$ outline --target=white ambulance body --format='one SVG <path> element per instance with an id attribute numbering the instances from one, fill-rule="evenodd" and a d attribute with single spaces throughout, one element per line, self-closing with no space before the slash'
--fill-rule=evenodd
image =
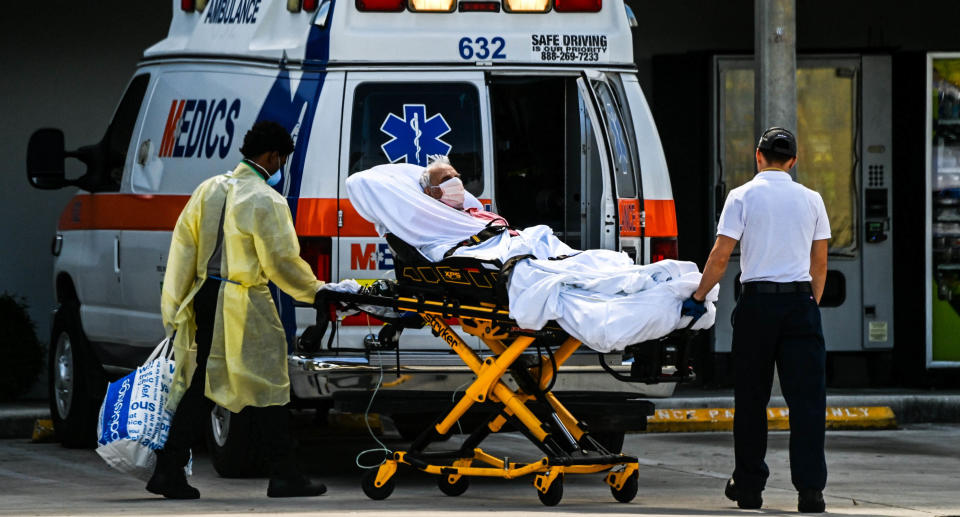
<path id="1" fill-rule="evenodd" d="M 277 189 L 288 198 L 304 256 L 322 280 L 390 278 L 393 260 L 384 240 L 353 210 L 343 185 L 349 174 L 386 162 L 426 163 L 426 154 L 448 154 L 468 190 L 517 227 L 548 223 L 572 247 L 623 249 L 641 263 L 676 257 L 676 220 L 666 164 L 652 117 L 635 75 L 628 11 L 618 0 L 522 0 L 510 1 L 402 0 L 311 1 L 221 0 L 197 3 L 174 1 L 169 36 L 146 51 L 101 143 L 66 154 L 87 161 L 89 172 L 77 180 L 63 180 L 63 136 L 58 130 L 41 130 L 33 137 L 28 163 L 31 182 L 39 188 L 82 187 L 62 213 L 55 243 L 55 280 L 58 309 L 51 349 L 51 400 L 59 435 L 66 440 L 87 424 L 81 413 L 96 401 L 98 364 L 114 376 L 136 366 L 164 335 L 159 314 L 160 292 L 172 228 L 189 195 L 202 180 L 236 167 L 243 135 L 257 120 L 274 120 L 290 130 L 296 144 Z M 315 319 L 313 308 L 295 307 L 287 296 L 277 306 L 291 345 L 290 374 L 295 401 L 329 401 L 351 389 L 366 400 L 382 366 L 389 392 L 448 393 L 471 377 L 445 345 L 425 331 L 406 331 L 398 354 L 370 352 L 363 339 L 380 327 L 364 317 L 348 317 L 341 325 L 335 340 L 314 357 L 295 353 L 295 337 Z M 586 353 L 558 379 L 557 391 L 612 391 L 664 396 L 673 387 L 623 384 L 601 372 L 594 354 Z M 417 7 L 439 8 L 449 12 L 418 12 Z M 404 376 L 392 375 L 399 357 Z"/>

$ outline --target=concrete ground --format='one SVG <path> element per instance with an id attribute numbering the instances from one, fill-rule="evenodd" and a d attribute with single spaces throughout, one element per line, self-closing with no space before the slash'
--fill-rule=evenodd
<path id="1" fill-rule="evenodd" d="M 197 458 L 192 483 L 203 492 L 200 501 L 166 501 L 144 491 L 142 482 L 111 471 L 92 450 L 67 450 L 56 444 L 35 444 L 25 440 L 0 440 L 0 515 L 211 515 L 249 513 L 395 516 L 473 514 L 528 515 L 532 513 L 567 515 L 776 515 L 796 512 L 796 496 L 790 482 L 787 458 L 788 433 L 771 432 L 768 457 L 771 473 L 761 511 L 740 511 L 721 494 L 724 483 L 733 465 L 731 433 L 680 433 L 628 435 L 624 451 L 641 456 L 640 493 L 632 504 L 615 503 L 601 475 L 567 476 L 561 505 L 549 509 L 541 505 L 528 478 L 510 481 L 474 479 L 469 490 L 458 498 L 446 497 L 437 490 L 434 477 L 402 469 L 396 491 L 385 501 L 369 501 L 358 488 L 361 470 L 354 465 L 354 455 L 373 444 L 359 433 L 349 436 L 311 436 L 302 440 L 301 455 L 310 472 L 328 484 L 329 493 L 319 498 L 278 500 L 265 498 L 265 479 L 220 479 L 203 453 Z M 949 516 L 960 513 L 960 424 L 913 424 L 893 431 L 832 431 L 827 434 L 827 457 L 830 474 L 825 495 L 828 512 L 834 515 Z M 536 451 L 519 434 L 506 434 L 487 441 L 489 452 L 516 460 L 536 458 Z M 395 437 L 386 441 L 389 447 L 401 448 L 407 445 Z M 460 439 L 456 437 L 440 448 L 454 447 Z"/>

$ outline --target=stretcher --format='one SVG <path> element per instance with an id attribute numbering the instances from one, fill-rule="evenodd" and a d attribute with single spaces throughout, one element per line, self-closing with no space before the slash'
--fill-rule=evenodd
<path id="1" fill-rule="evenodd" d="M 582 344 L 555 324 L 534 331 L 518 327 L 509 315 L 506 286 L 513 265 L 525 257 L 516 257 L 504 262 L 466 257 L 450 257 L 438 262 L 429 262 L 416 249 L 390 234 L 385 235 L 394 257 L 397 282 L 381 282 L 358 293 L 328 293 L 328 301 L 369 313 L 386 322 L 380 332 L 378 343 L 385 350 L 396 348 L 402 329 L 426 326 L 453 350 L 476 377 L 450 409 L 414 440 L 407 451 L 394 451 L 378 468 L 370 469 L 362 480 L 362 491 L 374 501 L 388 498 L 396 487 L 395 476 L 399 467 L 406 466 L 437 476 L 438 486 L 445 495 L 457 496 L 467 491 L 470 477 L 491 477 L 509 479 L 531 476 L 540 501 L 549 507 L 561 502 L 565 475 L 606 473 L 605 480 L 615 500 L 626 503 L 634 499 L 638 490 L 638 458 L 609 450 L 590 434 L 588 424 L 577 419 L 551 391 L 560 368 Z M 692 331 L 678 331 L 662 340 L 635 345 L 626 351 L 634 360 L 629 376 L 614 370 L 599 356 L 604 369 L 622 380 L 632 382 L 679 382 L 694 378 L 685 353 Z M 507 430 L 520 430 L 542 453 L 541 457 L 525 462 L 496 457 L 479 447 L 489 435 Z M 443 439 L 467 412 L 480 406 L 497 408 L 471 433 L 457 450 L 445 452 L 425 451 L 430 444 Z M 478 355 L 450 324 L 455 320 L 463 332 L 475 336 L 489 349 L 489 355 Z M 666 362 L 673 365 L 673 372 L 663 374 Z M 505 383 L 505 376 L 511 376 L 515 382 Z"/>

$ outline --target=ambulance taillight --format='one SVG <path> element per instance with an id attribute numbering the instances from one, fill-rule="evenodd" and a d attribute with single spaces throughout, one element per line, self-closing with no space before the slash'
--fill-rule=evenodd
<path id="1" fill-rule="evenodd" d="M 409 0 L 408 6 L 411 11 L 418 12 L 452 12 L 457 6 L 456 0 Z"/>
<path id="2" fill-rule="evenodd" d="M 650 262 L 652 263 L 668 259 L 678 259 L 678 246 L 676 238 L 651 238 L 650 241 L 651 246 L 650 253 Z"/>
<path id="3" fill-rule="evenodd" d="M 287 0 L 287 10 L 291 12 L 300 12 L 301 10 L 309 12 L 313 12 L 318 8 L 319 4 L 319 0 Z"/>
<path id="4" fill-rule="evenodd" d="M 392 12 L 404 11 L 406 4 L 405 0 L 356 0 L 355 4 L 358 11 Z"/>
<path id="5" fill-rule="evenodd" d="M 317 279 L 325 282 L 329 282 L 331 277 L 331 239 L 328 237 L 299 237 L 300 251 L 300 256 L 309 264 Z"/>
<path id="6" fill-rule="evenodd" d="M 181 0 L 181 9 L 187 12 L 202 11 L 206 8 L 207 0 Z"/>
<path id="7" fill-rule="evenodd" d="M 549 10 L 550 6 L 550 0 L 503 0 L 505 11 L 509 12 L 524 13 L 530 13 L 545 12 Z"/>
<path id="8" fill-rule="evenodd" d="M 602 0 L 554 0 L 554 9 L 558 12 L 599 12 L 602 7 Z"/>

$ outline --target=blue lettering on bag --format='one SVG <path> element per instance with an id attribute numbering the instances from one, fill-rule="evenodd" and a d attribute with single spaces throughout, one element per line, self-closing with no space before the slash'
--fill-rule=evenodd
<path id="1" fill-rule="evenodd" d="M 129 406 L 131 397 L 129 391 L 135 379 L 136 372 L 132 372 L 120 380 L 110 384 L 105 402 L 101 433 L 99 443 L 105 444 L 127 436 Z"/>

